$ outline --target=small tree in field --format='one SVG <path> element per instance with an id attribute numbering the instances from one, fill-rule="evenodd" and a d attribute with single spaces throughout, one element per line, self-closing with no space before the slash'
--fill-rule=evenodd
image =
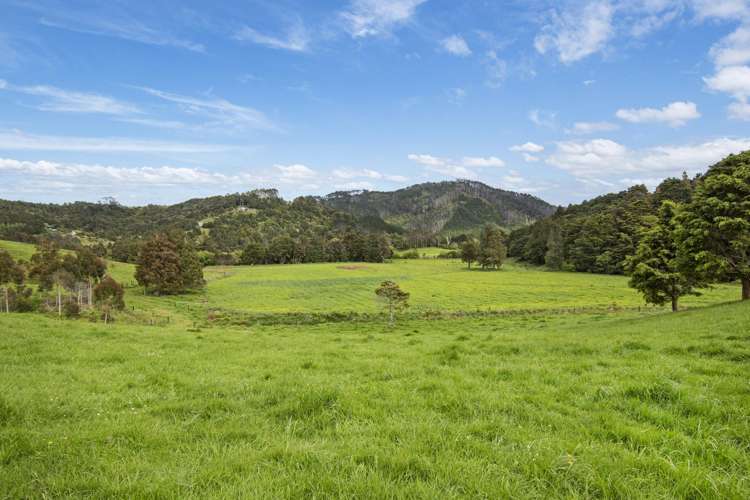
<path id="1" fill-rule="evenodd" d="M 476 240 L 471 238 L 464 242 L 461 248 L 461 258 L 463 262 L 467 263 L 468 269 L 470 269 L 473 262 L 477 261 L 479 254 L 479 246 Z"/>
<path id="2" fill-rule="evenodd" d="M 396 312 L 402 311 L 409 306 L 408 301 L 410 294 L 401 290 L 397 283 L 390 281 L 384 281 L 375 292 L 376 294 L 384 304 L 384 308 L 387 312 L 389 317 L 389 326 L 393 326 Z"/>
<path id="3" fill-rule="evenodd" d="M 627 266 L 631 273 L 631 279 L 629 285 L 642 293 L 647 303 L 658 305 L 670 303 L 674 312 L 678 311 L 680 297 L 691 294 L 696 294 L 693 290 L 698 284 L 694 278 L 679 271 L 678 247 L 675 235 L 678 207 L 674 202 L 664 201 L 660 209 L 658 219 L 654 226 L 644 233 L 635 255 L 628 260 Z"/>
<path id="4" fill-rule="evenodd" d="M 111 315 L 112 310 L 123 310 L 125 307 L 124 298 L 124 290 L 122 286 L 109 276 L 106 276 L 94 289 L 94 300 L 98 307 L 100 307 L 104 315 L 105 324 L 107 324 Z"/>
<path id="5" fill-rule="evenodd" d="M 4 250 L 0 250 L 0 286 L 2 286 L 4 290 L 4 297 L 5 311 L 6 313 L 10 312 L 9 299 L 9 287 L 12 282 L 18 285 L 22 284 L 24 280 L 24 271 L 22 267 L 16 263 L 10 254 Z"/>

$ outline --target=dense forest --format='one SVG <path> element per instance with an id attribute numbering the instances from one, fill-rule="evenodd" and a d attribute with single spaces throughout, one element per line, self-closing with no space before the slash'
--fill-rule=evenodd
<path id="1" fill-rule="evenodd" d="M 619 193 L 609 194 L 578 204 L 558 209 L 555 214 L 512 232 L 508 241 L 509 255 L 522 261 L 537 265 L 547 265 L 553 268 L 566 268 L 577 271 L 610 274 L 626 274 L 626 259 L 636 253 L 643 231 L 649 227 L 656 218 L 661 204 L 665 201 L 688 203 L 691 199 L 697 178 L 691 179 L 683 174 L 683 178 L 667 178 L 651 193 L 644 185 L 638 185 Z"/>

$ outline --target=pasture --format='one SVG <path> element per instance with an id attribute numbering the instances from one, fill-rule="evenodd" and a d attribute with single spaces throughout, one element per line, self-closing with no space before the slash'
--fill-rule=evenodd
<path id="1" fill-rule="evenodd" d="M 127 288 L 128 311 L 113 325 L 30 314 L 0 315 L 0 498 L 60 497 L 171 498 L 241 497 L 474 498 L 624 497 L 743 498 L 750 496 L 750 385 L 750 303 L 737 303 L 739 287 L 725 284 L 683 303 L 689 309 L 673 315 L 660 308 L 645 308 L 624 277 L 550 272 L 509 263 L 502 272 L 468 271 L 459 261 L 424 259 L 388 263 L 208 268 L 206 291 L 178 297 L 144 297 L 138 287 Z M 412 294 L 413 311 L 512 311 L 507 315 L 480 315 L 433 320 L 417 313 L 401 319 L 393 330 L 379 320 L 298 325 L 221 326 L 206 319 L 207 308 L 276 314 L 295 312 L 376 312 L 374 289 L 384 279 L 397 281 Z M 133 265 L 110 263 L 115 279 L 132 282 Z M 169 315 L 171 322 L 149 327 L 138 314 Z M 30 246 L 0 242 L 17 256 L 30 255 Z"/>

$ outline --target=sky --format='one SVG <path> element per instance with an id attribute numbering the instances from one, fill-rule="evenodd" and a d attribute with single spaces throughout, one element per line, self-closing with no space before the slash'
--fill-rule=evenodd
<path id="1" fill-rule="evenodd" d="M 97 201 L 110 196 L 127 205 L 174 203 L 192 198 L 274 187 L 286 198 L 344 190 L 392 190 L 417 183 L 461 178 L 534 195 L 555 204 L 573 203 L 642 183 L 653 189 L 665 177 L 699 173 L 727 155 L 750 149 L 750 0 L 253 0 L 209 2 L 184 0 L 108 1 L 0 0 L 0 199 L 52 202 Z"/>

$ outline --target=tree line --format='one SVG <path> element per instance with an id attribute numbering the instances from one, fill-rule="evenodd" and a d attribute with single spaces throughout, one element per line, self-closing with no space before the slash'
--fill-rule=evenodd
<path id="1" fill-rule="evenodd" d="M 660 305 L 671 304 L 674 310 L 679 309 L 679 298 L 717 282 L 741 281 L 743 300 L 750 300 L 750 151 L 735 155 L 731 155 L 709 168 L 707 172 L 692 179 L 687 177 L 666 179 L 652 194 L 643 186 L 636 186 L 622 193 L 606 195 L 584 203 L 559 210 L 555 215 L 512 233 L 509 240 L 509 253 L 520 260 L 558 270 L 562 269 L 586 272 L 631 275 L 630 284 L 644 295 L 647 302 Z"/>

